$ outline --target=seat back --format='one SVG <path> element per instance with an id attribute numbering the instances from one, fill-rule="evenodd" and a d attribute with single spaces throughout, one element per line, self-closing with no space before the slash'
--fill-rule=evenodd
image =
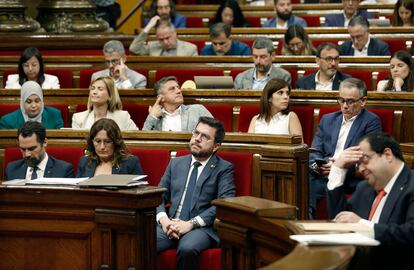
<path id="1" fill-rule="evenodd" d="M 103 69 L 91 68 L 90 69 L 86 69 L 80 70 L 79 76 L 79 87 L 82 88 L 89 88 L 91 80 L 93 73 Z M 148 78 L 148 70 L 146 69 L 133 69 L 137 72 Z"/>
<path id="2" fill-rule="evenodd" d="M 248 130 L 250 123 L 251 119 L 256 115 L 259 114 L 259 107 L 257 106 L 240 106 L 240 109 L 238 119 L 237 131 L 242 132 L 248 132 Z"/>
<path id="3" fill-rule="evenodd" d="M 73 75 L 71 70 L 59 69 L 53 69 L 49 70 L 45 70 L 44 73 L 52 75 L 57 76 L 59 80 L 60 88 L 72 88 L 73 86 Z M 3 73 L 3 86 L 6 86 L 7 79 L 10 74 L 17 74 L 18 72 L 17 70 L 13 69 L 9 70 L 4 70 Z"/>
<path id="4" fill-rule="evenodd" d="M 246 16 L 245 18 L 248 23 L 250 27 L 262 27 L 261 22 L 261 17 L 259 16 Z"/>
<path id="5" fill-rule="evenodd" d="M 320 16 L 316 15 L 301 15 L 301 19 L 302 17 L 306 22 L 308 27 L 319 27 L 320 25 Z"/>
<path id="6" fill-rule="evenodd" d="M 391 55 L 397 51 L 402 50 L 407 50 L 406 41 L 405 39 L 401 39 L 397 38 L 399 39 L 383 39 L 383 41 L 387 43 L 389 46 L 389 48 Z"/>
<path id="7" fill-rule="evenodd" d="M 372 73 L 371 71 L 363 70 L 359 70 L 343 69 L 342 72 L 346 74 L 348 74 L 355 78 L 357 78 L 365 82 L 368 92 L 372 90 L 371 78 L 372 80 Z"/>
<path id="8" fill-rule="evenodd" d="M 72 164 L 74 171 L 75 176 L 77 172 L 77 167 L 80 159 L 84 154 L 83 148 L 78 147 L 46 147 L 46 151 L 48 155 L 60 160 L 63 160 Z M 18 147 L 9 147 L 5 149 L 3 163 L 3 174 L 4 172 L 3 179 L 4 179 L 6 168 L 8 163 L 13 161 L 22 159 L 22 153 Z"/>
<path id="9" fill-rule="evenodd" d="M 306 145 L 311 145 L 313 126 L 313 109 L 312 107 L 302 106 L 291 106 L 290 109 L 297 114 L 298 117 L 301 124 L 303 136 L 304 143 L 308 144 Z"/>
<path id="10" fill-rule="evenodd" d="M 377 86 L 379 82 L 379 81 L 383 80 L 387 80 L 389 75 L 390 74 L 388 70 L 384 71 L 379 71 L 377 77 L 376 83 L 375 86 L 375 90 L 379 90 L 377 88 Z"/>
<path id="11" fill-rule="evenodd" d="M 223 124 L 224 128 L 226 132 L 232 132 L 233 130 L 233 106 L 229 105 L 207 105 L 205 106 L 214 117 L 215 118 L 219 119 Z"/>
<path id="12" fill-rule="evenodd" d="M 199 16 L 186 16 L 186 27 L 189 28 L 204 28 L 205 26 L 203 22 L 203 18 Z"/>
<path id="13" fill-rule="evenodd" d="M 155 82 L 156 82 L 160 79 L 167 76 L 174 76 L 177 78 L 179 86 L 180 85 L 182 85 L 185 81 L 190 80 L 194 80 L 194 76 L 222 76 L 224 75 L 223 70 L 215 69 L 202 69 L 198 70 L 190 69 L 159 69 L 156 71 L 155 78 Z"/>
<path id="14" fill-rule="evenodd" d="M 129 148 L 129 153 L 136 156 L 139 158 L 142 168 L 144 172 L 149 177 L 147 179 L 150 185 L 154 186 L 158 186 L 159 183 L 167 167 L 170 160 L 170 154 L 169 150 L 152 149 Z"/>

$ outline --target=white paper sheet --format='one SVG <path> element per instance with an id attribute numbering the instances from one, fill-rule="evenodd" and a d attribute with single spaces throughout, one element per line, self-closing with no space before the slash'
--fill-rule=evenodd
<path id="1" fill-rule="evenodd" d="M 301 243 L 308 245 L 347 245 L 370 246 L 376 246 L 380 244 L 380 242 L 365 235 L 358 233 L 341 233 L 337 234 L 315 234 L 295 235 L 291 235 L 290 238 Z"/>

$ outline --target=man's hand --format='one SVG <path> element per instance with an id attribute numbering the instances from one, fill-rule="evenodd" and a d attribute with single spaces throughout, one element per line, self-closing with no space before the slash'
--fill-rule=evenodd
<path id="1" fill-rule="evenodd" d="M 362 218 L 352 212 L 346 211 L 341 211 L 343 212 L 338 213 L 334 219 L 333 221 L 337 223 L 358 223 L 361 219 Z"/>
<path id="2" fill-rule="evenodd" d="M 123 58 L 120 59 L 120 64 L 114 67 L 114 73 L 118 73 L 119 74 L 119 78 L 122 82 L 128 80 L 127 73 L 127 67 L 124 62 Z"/>
<path id="3" fill-rule="evenodd" d="M 404 85 L 404 80 L 400 77 L 396 77 L 395 79 L 394 77 L 394 82 L 393 82 L 395 90 L 397 91 L 401 91 L 402 89 L 403 83 Z"/>
<path id="4" fill-rule="evenodd" d="M 161 225 L 164 232 L 167 233 L 167 232 L 169 228 L 173 223 L 174 222 L 167 217 L 168 216 L 162 216 L 164 217 L 160 218 L 159 222 Z"/>
<path id="5" fill-rule="evenodd" d="M 324 176 L 325 176 L 329 175 L 331 168 L 331 167 L 333 163 L 334 162 L 330 161 L 326 164 L 325 164 L 320 167 L 319 168 L 319 173 Z"/>
<path id="6" fill-rule="evenodd" d="M 338 168 L 345 169 L 352 164 L 358 163 L 362 158 L 363 157 L 363 153 L 364 152 L 360 151 L 360 146 L 353 146 L 344 150 L 335 161 L 334 165 L 338 167 Z"/>
<path id="7" fill-rule="evenodd" d="M 156 101 L 155 101 L 154 105 L 149 107 L 149 114 L 155 118 L 159 119 L 162 115 L 162 112 L 164 100 L 164 98 L 160 96 L 158 96 Z"/>
<path id="8" fill-rule="evenodd" d="M 145 33 L 149 33 L 150 30 L 155 27 L 155 26 L 160 19 L 160 16 L 156 15 L 157 16 L 152 17 L 149 21 L 148 23 L 143 30 Z"/>
<path id="9" fill-rule="evenodd" d="M 193 224 L 189 221 L 183 221 L 178 219 L 176 220 L 172 220 L 173 224 L 170 226 L 168 231 L 167 234 L 169 236 L 171 235 L 172 237 L 178 240 L 180 237 L 193 229 Z"/>

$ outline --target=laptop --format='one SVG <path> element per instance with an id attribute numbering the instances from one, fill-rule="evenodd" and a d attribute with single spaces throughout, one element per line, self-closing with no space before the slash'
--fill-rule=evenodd
<path id="1" fill-rule="evenodd" d="M 391 24 L 389 20 L 390 19 L 383 18 L 379 18 L 381 19 L 368 19 L 370 26 L 383 27 L 387 27 L 391 26 Z"/>
<path id="2" fill-rule="evenodd" d="M 197 89 L 233 89 L 234 85 L 232 76 L 194 76 L 194 79 Z"/>

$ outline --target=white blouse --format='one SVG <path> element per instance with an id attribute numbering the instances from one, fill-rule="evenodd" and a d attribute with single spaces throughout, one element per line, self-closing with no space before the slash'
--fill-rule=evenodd
<path id="1" fill-rule="evenodd" d="M 278 135 L 289 135 L 289 126 L 290 112 L 287 114 L 283 114 L 279 112 L 271 118 L 270 122 L 266 123 L 265 119 L 261 119 L 257 118 L 255 124 L 255 133 L 275 134 Z"/>

